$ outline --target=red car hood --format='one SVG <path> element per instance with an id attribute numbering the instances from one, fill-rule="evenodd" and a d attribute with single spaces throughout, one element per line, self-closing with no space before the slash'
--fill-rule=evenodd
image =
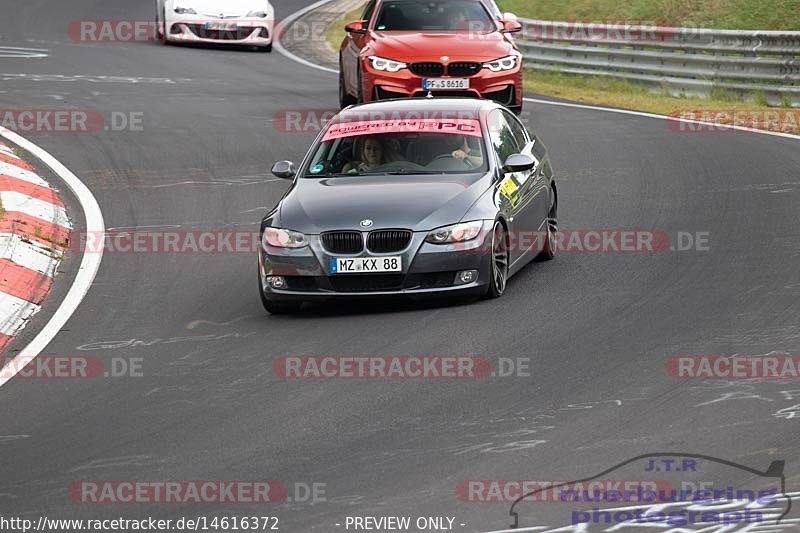
<path id="1" fill-rule="evenodd" d="M 441 61 L 441 56 L 449 56 L 451 61 L 489 61 L 510 55 L 514 48 L 502 33 L 496 32 L 481 34 L 462 32 L 437 32 L 395 31 L 389 32 L 371 31 L 372 41 L 368 51 L 369 55 L 375 55 L 399 61 Z"/>

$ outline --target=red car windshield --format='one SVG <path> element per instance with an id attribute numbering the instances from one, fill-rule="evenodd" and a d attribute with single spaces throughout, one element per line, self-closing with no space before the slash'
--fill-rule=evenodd
<path id="1" fill-rule="evenodd" d="M 427 2 L 418 0 L 395 0 L 383 2 L 373 28 L 378 31 L 495 31 L 497 27 L 494 21 L 480 0 L 440 0 Z"/>

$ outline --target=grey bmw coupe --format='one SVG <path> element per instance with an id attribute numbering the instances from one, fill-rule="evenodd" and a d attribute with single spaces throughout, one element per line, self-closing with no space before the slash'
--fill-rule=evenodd
<path id="1" fill-rule="evenodd" d="M 474 295 L 495 298 L 505 293 L 508 278 L 534 258 L 552 259 L 556 251 L 557 211 L 556 184 L 546 148 L 510 111 L 495 103 L 480 99 L 426 99 L 387 101 L 346 108 L 325 125 L 300 165 L 285 160 L 274 164 L 272 174 L 293 182 L 281 200 L 262 220 L 258 279 L 260 299 L 271 314 L 298 311 L 304 301 L 361 297 Z"/>

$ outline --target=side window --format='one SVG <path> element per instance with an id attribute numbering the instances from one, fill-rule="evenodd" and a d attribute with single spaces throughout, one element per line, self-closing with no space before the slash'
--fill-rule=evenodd
<path id="1" fill-rule="evenodd" d="M 377 2 L 377 0 L 371 0 L 366 7 L 361 17 L 361 20 L 365 20 L 370 21 L 373 15 Z"/>
<path id="2" fill-rule="evenodd" d="M 517 118 L 505 110 L 503 114 L 510 127 L 519 147 L 520 147 L 520 153 L 528 143 L 529 138 L 525 129 Z"/>
<path id="3" fill-rule="evenodd" d="M 518 144 L 517 140 L 510 125 L 504 116 L 502 110 L 496 109 L 490 113 L 489 120 L 490 136 L 494 150 L 497 154 L 501 165 L 509 156 L 520 152 L 522 148 Z"/>

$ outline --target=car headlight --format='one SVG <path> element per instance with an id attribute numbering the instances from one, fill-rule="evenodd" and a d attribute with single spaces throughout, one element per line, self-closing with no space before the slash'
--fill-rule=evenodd
<path id="1" fill-rule="evenodd" d="M 192 8 L 178 7 L 174 7 L 174 12 L 178 14 L 197 14 L 197 12 Z"/>
<path id="2" fill-rule="evenodd" d="M 512 55 L 492 61 L 484 63 L 483 67 L 488 69 L 493 72 L 497 72 L 514 69 L 517 65 L 518 56 Z"/>
<path id="3" fill-rule="evenodd" d="M 426 238 L 426 242 L 437 244 L 443 244 L 448 243 L 469 241 L 477 237 L 483 226 L 483 221 L 477 220 L 438 228 L 430 232 Z"/>
<path id="4" fill-rule="evenodd" d="M 407 67 L 406 63 L 396 61 L 376 56 L 370 56 L 369 60 L 373 69 L 381 71 L 393 72 L 397 72 Z"/>
<path id="5" fill-rule="evenodd" d="M 262 242 L 274 247 L 283 248 L 301 248 L 307 246 L 308 242 L 302 233 L 284 229 L 268 227 L 264 231 Z"/>
<path id="6" fill-rule="evenodd" d="M 249 18 L 265 18 L 269 15 L 266 11 L 260 10 L 255 10 L 257 11 L 252 11 L 247 14 L 246 17 Z"/>

